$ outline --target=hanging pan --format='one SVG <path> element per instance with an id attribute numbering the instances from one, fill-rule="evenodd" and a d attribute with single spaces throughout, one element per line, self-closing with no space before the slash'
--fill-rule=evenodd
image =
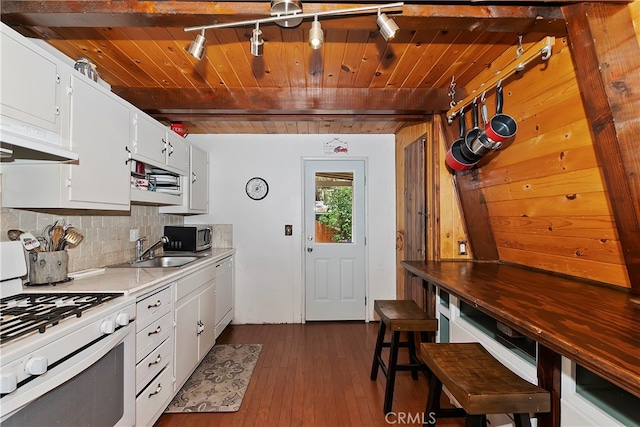
<path id="1" fill-rule="evenodd" d="M 492 117 L 490 121 L 486 124 L 485 129 L 486 136 L 493 142 L 492 147 L 493 149 L 499 148 L 504 141 L 514 136 L 517 131 L 517 123 L 511 116 L 502 113 L 503 103 L 503 88 L 499 83 L 496 89 L 496 115 Z"/>
<path id="2" fill-rule="evenodd" d="M 474 99 L 472 106 L 473 129 L 466 133 L 464 142 L 461 146 L 461 152 L 468 160 L 478 161 L 491 150 L 491 142 L 486 139 L 488 138 L 479 138 L 485 134 L 479 126 L 479 120 L 478 115 L 479 115 L 477 99 Z"/>
<path id="3" fill-rule="evenodd" d="M 446 154 L 445 159 L 446 164 L 452 169 L 456 171 L 463 171 L 471 169 L 477 162 L 477 160 L 470 159 L 465 157 L 462 152 L 462 146 L 464 145 L 465 137 L 465 129 L 464 108 L 460 112 L 460 136 L 452 145 L 450 149 Z"/>

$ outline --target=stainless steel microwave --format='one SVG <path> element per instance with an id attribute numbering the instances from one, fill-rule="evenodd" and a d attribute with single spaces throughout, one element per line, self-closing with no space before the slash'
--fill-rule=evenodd
<path id="1" fill-rule="evenodd" d="M 203 225 L 186 225 L 182 226 L 164 226 L 164 235 L 170 240 L 164 244 L 164 251 L 174 251 L 195 252 L 211 248 L 212 244 L 212 231 L 211 227 Z"/>

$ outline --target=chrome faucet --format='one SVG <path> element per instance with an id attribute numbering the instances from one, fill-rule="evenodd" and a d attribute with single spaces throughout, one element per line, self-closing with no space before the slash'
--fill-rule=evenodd
<path id="1" fill-rule="evenodd" d="M 149 258 L 151 259 L 155 257 L 154 249 L 161 244 L 169 243 L 169 239 L 165 236 L 161 236 L 159 240 L 145 250 L 143 250 L 143 242 L 148 238 L 143 237 L 136 240 L 136 261 L 140 261 L 144 260 L 145 256 L 149 253 Z"/>

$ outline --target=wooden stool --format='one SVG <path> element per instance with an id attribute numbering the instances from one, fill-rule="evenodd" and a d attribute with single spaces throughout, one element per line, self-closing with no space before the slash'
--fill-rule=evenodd
<path id="1" fill-rule="evenodd" d="M 550 396 L 549 392 L 524 380 L 503 365 L 486 351 L 480 343 L 426 343 L 421 345 L 421 357 L 432 372 L 425 415 L 425 427 L 430 420 L 434 422 L 437 418 L 466 417 L 466 426 L 486 426 L 486 414 L 502 414 L 513 413 L 516 427 L 531 426 L 529 413 L 550 412 Z M 461 408 L 445 409 L 440 408 L 440 400 L 443 384 L 462 407 Z"/>
<path id="2" fill-rule="evenodd" d="M 414 332 L 420 332 L 421 342 L 428 341 L 427 334 L 437 331 L 437 320 L 426 314 L 413 300 L 375 300 L 374 305 L 375 312 L 380 316 L 380 323 L 370 377 L 374 382 L 377 378 L 379 366 L 387 379 L 384 404 L 383 410 L 385 414 L 391 413 L 396 371 L 411 371 L 412 379 L 417 380 L 419 371 L 426 371 L 426 367 L 418 358 L 416 353 Z M 408 347 L 410 363 L 406 364 L 397 364 L 399 347 Z M 390 352 L 388 364 L 383 361 L 381 355 L 383 347 L 390 347 Z M 384 342 L 385 333 L 388 326 L 392 333 L 390 342 Z M 407 332 L 407 341 L 400 341 L 400 332 Z"/>

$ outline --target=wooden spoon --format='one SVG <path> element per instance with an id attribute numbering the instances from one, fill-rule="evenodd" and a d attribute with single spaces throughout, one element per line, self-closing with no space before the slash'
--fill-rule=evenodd
<path id="1" fill-rule="evenodd" d="M 7 235 L 10 241 L 15 241 L 19 240 L 20 235 L 23 234 L 23 231 L 14 229 L 11 229 L 7 231 Z"/>
<path id="2" fill-rule="evenodd" d="M 53 227 L 51 238 L 52 246 L 52 251 L 56 251 L 61 250 L 61 246 L 60 246 L 63 241 L 65 234 L 64 228 L 61 226 L 57 225 Z"/>

